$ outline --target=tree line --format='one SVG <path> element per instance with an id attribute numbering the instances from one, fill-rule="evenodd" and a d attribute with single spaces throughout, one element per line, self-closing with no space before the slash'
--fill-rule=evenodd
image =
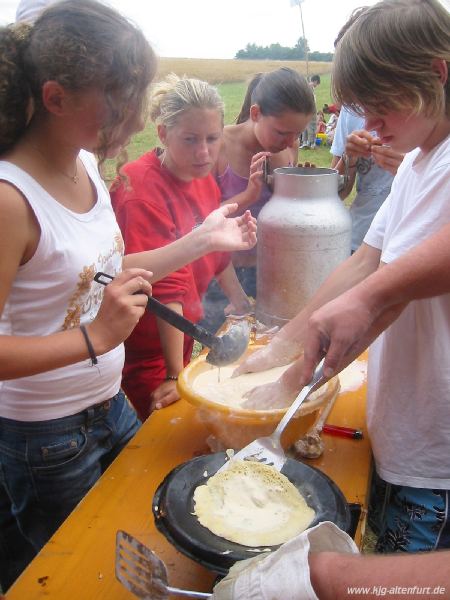
<path id="1" fill-rule="evenodd" d="M 333 59 L 333 53 L 329 52 L 327 53 L 315 51 L 310 52 L 306 38 L 300 37 L 294 47 L 289 47 L 281 46 L 278 42 L 267 46 L 261 46 L 251 43 L 247 44 L 245 48 L 238 51 L 235 56 L 236 59 L 260 59 L 283 60 L 305 60 L 308 52 L 308 59 L 312 61 L 323 62 L 331 62 Z"/>

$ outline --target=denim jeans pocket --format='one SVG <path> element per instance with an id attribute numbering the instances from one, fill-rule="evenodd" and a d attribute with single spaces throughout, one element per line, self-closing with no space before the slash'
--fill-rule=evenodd
<path id="1" fill-rule="evenodd" d="M 52 476 L 59 471 L 65 471 L 68 469 L 76 469 L 77 463 L 83 460 L 87 450 L 88 444 L 88 438 L 84 426 L 78 428 L 64 433 L 56 432 L 38 436 L 29 441 L 28 454 L 28 459 L 32 472 L 36 475 L 45 477 L 47 475 Z"/>
<path id="2" fill-rule="evenodd" d="M 86 432 L 83 425 L 67 433 L 47 434 L 33 441 L 33 450 L 28 457 L 29 466 L 35 498 L 41 508 L 47 516 L 55 513 L 63 518 L 68 514 L 94 484 L 101 473 L 98 457 L 98 449 L 91 435 Z"/>

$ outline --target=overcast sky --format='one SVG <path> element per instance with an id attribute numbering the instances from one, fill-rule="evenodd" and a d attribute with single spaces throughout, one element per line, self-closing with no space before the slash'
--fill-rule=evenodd
<path id="1" fill-rule="evenodd" d="M 109 4 L 139 24 L 159 55 L 170 57 L 233 58 L 237 51 L 250 43 L 265 46 L 277 42 L 284 46 L 293 46 L 302 34 L 301 19 L 299 6 L 291 6 L 291 0 L 109 0 Z M 332 52 L 334 40 L 339 30 L 354 9 L 362 5 L 374 5 L 377 0 L 303 0 L 302 9 L 305 34 L 311 51 Z M 5 24 L 13 21 L 18 0 L 0 0 L 0 24 Z M 449 7 L 450 0 L 440 0 Z"/>

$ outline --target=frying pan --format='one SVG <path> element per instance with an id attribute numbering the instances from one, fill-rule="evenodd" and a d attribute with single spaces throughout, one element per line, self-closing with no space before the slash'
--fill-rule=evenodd
<path id="1" fill-rule="evenodd" d="M 209 476 L 213 475 L 223 464 L 227 456 L 222 452 L 198 457 L 180 465 L 171 471 L 159 486 L 154 496 L 152 509 L 156 527 L 179 551 L 219 575 L 226 575 L 229 569 L 236 561 L 250 558 L 262 552 L 275 550 L 278 546 L 252 548 L 229 541 L 214 534 L 200 524 L 194 513 L 193 495 L 197 486 L 206 483 Z M 316 513 L 311 527 L 322 521 L 330 520 L 345 531 L 349 530 L 351 521 L 349 508 L 341 491 L 331 479 L 319 470 L 293 459 L 288 458 L 281 471 L 291 481 L 304 497 L 307 503 Z"/>

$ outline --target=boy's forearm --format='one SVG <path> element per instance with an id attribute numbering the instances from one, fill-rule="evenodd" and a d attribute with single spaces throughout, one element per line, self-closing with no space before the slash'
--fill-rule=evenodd
<path id="1" fill-rule="evenodd" d="M 329 552 L 310 554 L 309 559 L 311 582 L 319 600 L 344 600 L 348 598 L 374 599 L 386 594 L 391 600 L 402 600 L 407 597 L 431 597 L 439 590 L 439 598 L 450 599 L 450 550 L 423 554 L 391 555 L 354 555 Z"/>
<path id="2" fill-rule="evenodd" d="M 364 302 L 375 312 L 379 312 L 391 306 L 414 300 L 436 296 L 450 292 L 450 225 L 446 225 L 437 233 L 411 250 L 401 257 L 383 266 L 361 283 L 359 292 Z"/>

